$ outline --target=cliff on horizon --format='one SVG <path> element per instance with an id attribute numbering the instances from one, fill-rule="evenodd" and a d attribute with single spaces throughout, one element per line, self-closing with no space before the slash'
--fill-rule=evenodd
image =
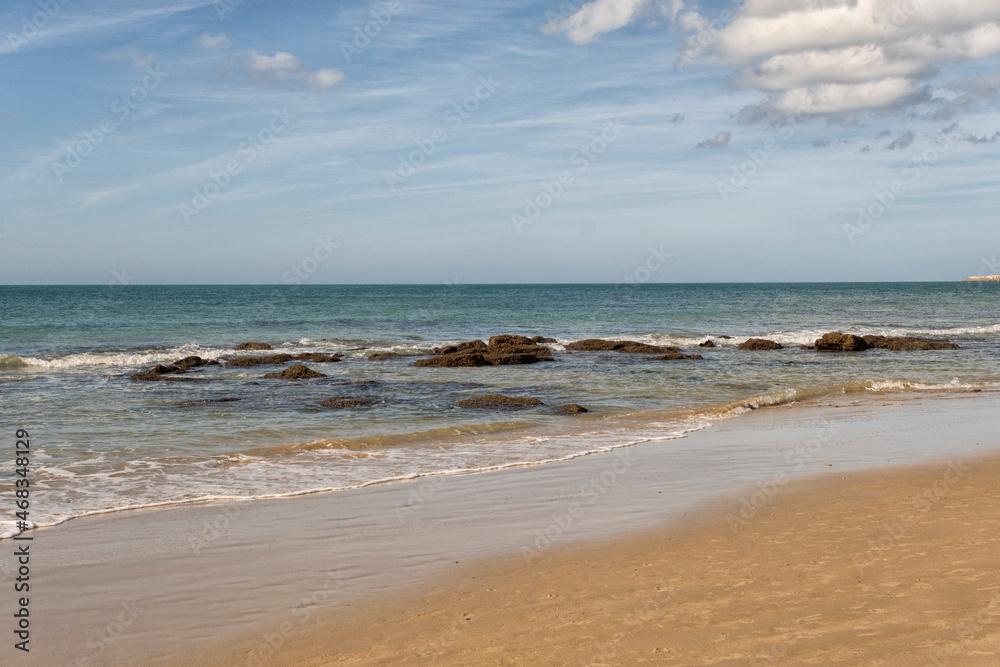
<path id="1" fill-rule="evenodd" d="M 1000 282 L 1000 275 L 993 275 L 989 276 L 973 276 L 966 279 L 965 282 Z"/>

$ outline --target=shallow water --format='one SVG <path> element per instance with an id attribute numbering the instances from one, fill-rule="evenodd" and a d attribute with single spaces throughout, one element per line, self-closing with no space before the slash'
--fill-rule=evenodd
<path id="1" fill-rule="evenodd" d="M 360 486 L 388 479 L 552 461 L 647 440 L 675 438 L 754 407 L 846 392 L 867 395 L 903 389 L 934 392 L 979 390 L 1000 385 L 1000 283 L 899 283 L 889 284 L 650 285 L 628 286 L 190 286 L 0 287 L 0 413 L 7 431 L 25 427 L 33 436 L 34 521 L 43 526 L 88 513 L 209 498 L 272 496 Z M 270 342 L 277 352 L 344 352 L 343 363 L 306 364 L 329 377 L 308 381 L 261 380 L 273 367 L 199 369 L 188 374 L 205 382 L 131 383 L 130 374 L 192 354 L 212 359 L 239 355 L 234 345 L 249 340 Z M 482 338 L 501 333 L 551 336 L 557 362 L 524 366 L 445 369 L 412 367 L 412 359 L 366 360 L 373 351 L 417 353 L 446 342 Z M 825 354 L 797 348 L 832 330 L 949 338 L 963 347 L 956 351 Z M 709 337 L 720 347 L 701 351 L 702 361 L 656 362 L 641 354 L 563 352 L 562 343 L 589 337 L 624 338 L 691 348 Z M 545 406 L 503 413 L 455 408 L 457 400 L 494 392 L 538 397 Z M 776 352 L 743 352 L 735 346 L 750 336 L 769 338 L 789 346 Z M 318 403 L 335 395 L 372 400 L 370 407 L 328 411 Z M 13 461 L 1 461 L 0 480 L 5 488 L 13 483 Z M 575 402 L 592 410 L 588 415 L 564 415 L 557 408 Z"/>

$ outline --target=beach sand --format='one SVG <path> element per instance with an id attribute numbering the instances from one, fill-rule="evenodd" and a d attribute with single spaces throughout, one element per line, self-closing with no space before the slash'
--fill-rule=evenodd
<path id="1" fill-rule="evenodd" d="M 30 658 L 6 652 L 12 665 L 115 665 L 624 664 L 774 664 L 1000 664 L 1000 443 L 996 393 L 944 397 L 848 398 L 842 403 L 763 409 L 684 437 L 563 462 L 483 474 L 446 476 L 294 498 L 171 507 L 82 518 L 32 534 L 32 651 Z M 0 574 L 10 573 L 12 547 L 0 552 Z"/>
<path id="2" fill-rule="evenodd" d="M 667 526 L 606 544 L 561 548 L 535 563 L 523 558 L 493 559 L 462 568 L 413 595 L 323 615 L 314 628 L 300 632 L 267 663 L 281 665 L 579 665 L 584 664 L 759 665 L 998 665 L 1000 654 L 1000 456 L 846 475 L 792 485 L 777 493 L 757 515 L 736 524 L 722 506 L 683 526 Z"/>

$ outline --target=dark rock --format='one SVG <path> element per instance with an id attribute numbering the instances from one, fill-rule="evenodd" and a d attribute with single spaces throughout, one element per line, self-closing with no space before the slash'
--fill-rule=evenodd
<path id="1" fill-rule="evenodd" d="M 316 363 L 325 363 L 340 362 L 342 359 L 341 355 L 337 354 L 320 353 L 316 352 L 312 353 L 301 353 L 292 357 L 295 360 L 310 361 Z"/>
<path id="2" fill-rule="evenodd" d="M 864 338 L 850 334 L 843 334 L 839 332 L 825 333 L 820 339 L 815 340 L 815 350 L 820 351 L 843 352 L 854 352 L 866 350 L 870 348 L 869 344 Z"/>
<path id="3" fill-rule="evenodd" d="M 895 351 L 909 351 L 955 349 L 960 349 L 959 345 L 940 339 L 927 339 L 912 337 L 890 337 L 869 335 L 863 338 L 870 347 Z"/>
<path id="4" fill-rule="evenodd" d="M 589 410 L 579 405 L 575 404 L 569 404 L 563 405 L 560 409 L 565 412 L 572 413 L 585 413 L 589 412 Z"/>
<path id="5" fill-rule="evenodd" d="M 492 394 L 471 399 L 463 400 L 456 403 L 458 407 L 478 408 L 501 409 L 511 409 L 527 407 L 538 405 L 544 405 L 541 401 L 532 397 L 510 397 L 497 394 Z"/>
<path id="6" fill-rule="evenodd" d="M 487 360 L 484 354 L 473 352 L 458 352 L 430 358 L 419 360 L 413 364 L 418 367 L 479 367 L 489 365 L 493 365 L 492 362 Z"/>
<path id="7" fill-rule="evenodd" d="M 270 373 L 261 376 L 265 379 L 310 379 L 322 377 L 326 377 L 326 375 L 313 370 L 301 364 L 296 364 L 287 368 L 280 372 Z"/>
<path id="8" fill-rule="evenodd" d="M 585 339 L 583 340 L 569 343 L 564 347 L 568 350 L 581 351 L 615 351 L 623 353 L 654 354 L 659 354 L 679 351 L 674 347 L 653 345 L 635 341 L 618 341 L 599 339 Z"/>
<path id="9" fill-rule="evenodd" d="M 702 356 L 697 354 L 691 355 L 671 351 L 666 354 L 652 357 L 649 360 L 703 360 Z"/>
<path id="10" fill-rule="evenodd" d="M 521 365 L 553 360 L 551 349 L 543 346 L 524 336 L 510 335 L 491 336 L 488 344 L 478 340 L 431 349 L 434 358 L 419 360 L 413 365 L 423 367 L 470 367 L 492 365 Z"/>
<path id="11" fill-rule="evenodd" d="M 293 355 L 285 354 L 272 355 L 259 357 L 237 357 L 226 362 L 226 367 L 248 367 L 262 365 L 268 365 L 283 364 L 293 360 Z"/>
<path id="12" fill-rule="evenodd" d="M 327 408 L 335 409 L 366 406 L 374 404 L 374 401 L 363 399 L 356 399 L 349 397 L 339 396 L 321 401 L 320 405 Z"/>
<path id="13" fill-rule="evenodd" d="M 558 343 L 557 339 L 553 338 L 549 338 L 541 336 L 535 336 L 530 339 L 535 343 Z"/>
<path id="14" fill-rule="evenodd" d="M 716 347 L 715 343 L 711 340 L 709 339 L 699 344 L 699 347 L 706 348 L 712 348 Z"/>
<path id="15" fill-rule="evenodd" d="M 237 350 L 271 350 L 273 349 L 271 345 L 266 343 L 256 342 L 246 342 L 238 344 L 235 348 Z"/>
<path id="16" fill-rule="evenodd" d="M 742 350 L 765 351 L 783 349 L 782 345 L 776 342 L 765 339 L 751 338 L 737 346 Z"/>
<path id="17" fill-rule="evenodd" d="M 216 365 L 220 365 L 218 361 L 213 359 L 206 359 L 196 356 L 189 356 L 176 361 L 173 365 L 183 370 L 188 370 L 191 368 Z"/>
<path id="18" fill-rule="evenodd" d="M 430 349 L 430 354 L 437 355 L 453 354 L 459 352 L 480 351 L 485 352 L 488 345 L 481 340 L 475 340 L 452 345 Z"/>
<path id="19" fill-rule="evenodd" d="M 379 361 L 402 357 L 409 356 L 394 352 L 383 352 L 381 353 L 375 353 L 368 356 L 366 360 L 373 361 Z"/>
<path id="20" fill-rule="evenodd" d="M 720 335 L 715 337 L 722 339 L 732 339 L 732 336 L 726 335 Z"/>
<path id="21" fill-rule="evenodd" d="M 809 345 L 801 345 L 800 348 L 802 350 L 816 350 L 815 346 Z"/>
<path id="22" fill-rule="evenodd" d="M 157 364 L 154 368 L 142 373 L 131 375 L 129 380 L 136 381 L 196 381 L 198 378 L 178 377 L 173 376 L 185 373 L 184 369 L 174 365 L 167 365 Z"/>
<path id="23" fill-rule="evenodd" d="M 178 406 L 189 406 L 210 404 L 217 403 L 224 403 L 240 401 L 240 398 L 230 397 L 222 397 L 224 398 L 207 399 L 192 401 L 188 401 L 176 404 Z"/>

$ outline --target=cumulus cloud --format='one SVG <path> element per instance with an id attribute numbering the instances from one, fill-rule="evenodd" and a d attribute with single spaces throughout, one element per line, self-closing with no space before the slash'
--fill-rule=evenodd
<path id="1" fill-rule="evenodd" d="M 306 70 L 299 58 L 289 53 L 278 51 L 272 56 L 262 55 L 252 50 L 243 64 L 254 80 L 263 83 L 274 83 L 282 81 L 301 81 L 307 89 L 313 92 L 319 92 L 329 89 L 344 79 L 344 74 L 340 70 L 332 69 L 323 69 L 312 71 Z"/>
<path id="2" fill-rule="evenodd" d="M 222 50 L 231 47 L 231 42 L 227 35 L 221 32 L 218 36 L 205 32 L 198 38 L 197 43 L 201 48 L 208 50 Z"/>
<path id="3" fill-rule="evenodd" d="M 559 33 L 579 44 L 590 42 L 597 34 L 624 27 L 656 5 L 690 35 L 679 62 L 686 63 L 699 56 L 714 64 L 735 67 L 741 85 L 769 94 L 768 109 L 779 115 L 803 112 L 815 115 L 832 115 L 900 108 L 929 99 L 925 83 L 942 63 L 980 59 L 1000 53 L 1000 3 L 996 0 L 747 0 L 735 10 L 726 11 L 714 20 L 700 13 L 695 1 L 594 0 L 564 19 L 550 24 L 550 33 Z M 944 102 L 949 114 L 969 105 L 967 98 Z M 755 117 L 771 119 L 773 114 L 763 113 Z"/>
<path id="4" fill-rule="evenodd" d="M 725 148 L 730 142 L 731 136 L 731 132 L 719 132 L 713 137 L 697 144 L 695 148 Z"/>

